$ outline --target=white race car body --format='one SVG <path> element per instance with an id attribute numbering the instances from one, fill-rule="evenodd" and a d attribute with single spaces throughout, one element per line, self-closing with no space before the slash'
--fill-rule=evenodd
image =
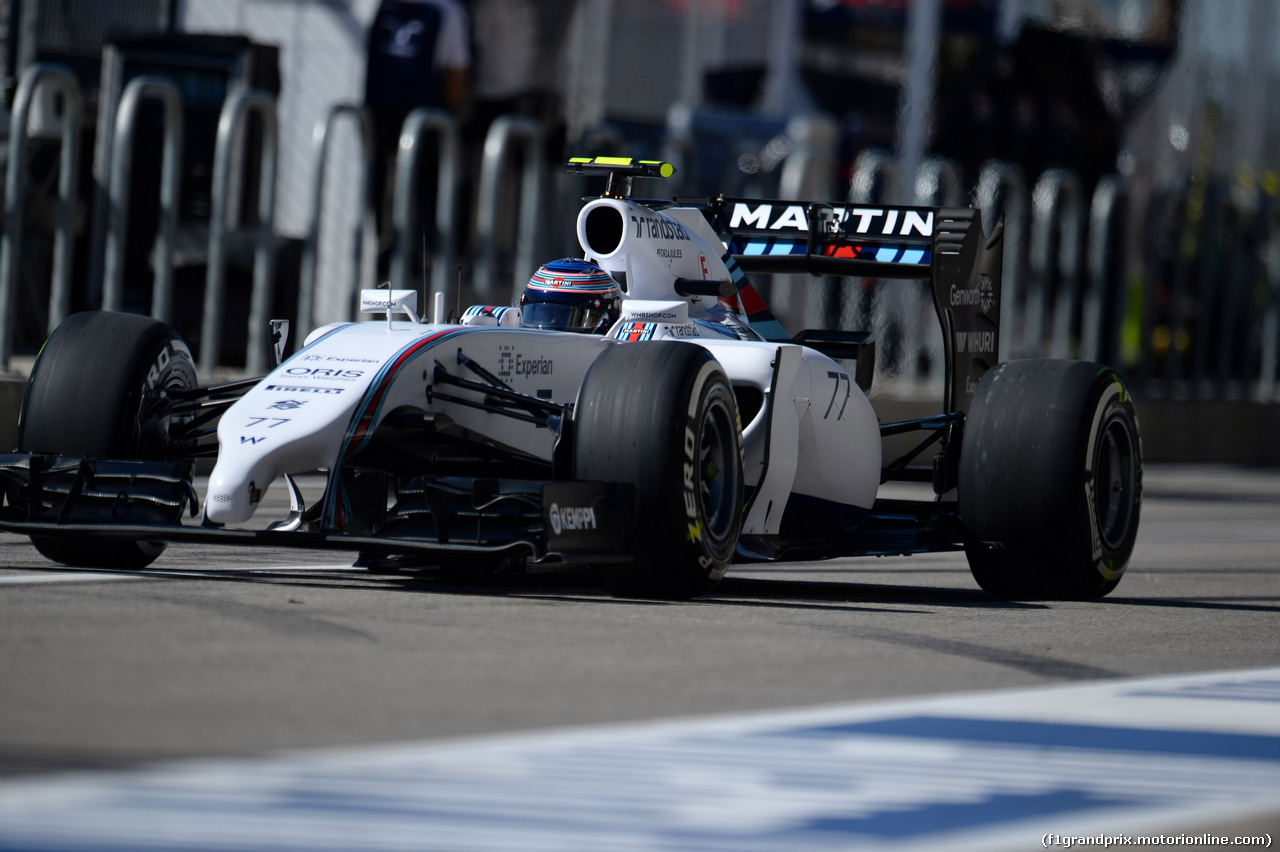
<path id="1" fill-rule="evenodd" d="M 953 500 L 887 501 L 877 498 L 882 481 L 932 482 L 938 497 L 954 492 L 958 430 L 978 379 L 996 362 L 1001 238 L 984 236 L 976 211 L 716 199 L 683 203 L 629 199 L 630 176 L 667 176 L 666 164 L 574 160 L 570 169 L 625 178 L 625 189 L 585 203 L 575 228 L 584 258 L 610 274 L 623 291 L 621 315 L 604 335 L 526 328 L 513 308 L 476 306 L 452 323 L 439 316 L 420 322 L 413 290 L 364 291 L 361 305 L 371 320 L 320 327 L 265 377 L 205 389 L 142 375 L 143 432 L 162 435 L 162 451 L 119 463 L 56 447 L 0 458 L 0 477 L 11 483 L 0 527 L 44 539 L 80 537 L 67 560 L 91 560 L 94 537 L 135 542 L 193 540 L 349 549 L 372 559 L 538 566 L 683 563 L 693 573 L 648 587 L 614 577 L 611 586 L 696 595 L 720 578 L 727 562 L 955 550 L 969 542 Z M 882 425 L 865 393 L 875 355 L 865 333 L 808 330 L 786 336 L 746 277 L 757 272 L 928 280 L 948 344 L 946 397 L 937 416 Z M 285 480 L 293 506 L 289 518 L 249 526 L 268 488 Z M 911 431 L 932 433 L 912 454 L 884 464 L 881 437 Z M 614 434 L 665 460 L 659 475 L 610 452 Z M 292 477 L 316 471 L 328 475 L 323 498 L 305 507 Z M 216 455 L 205 495 L 193 494 L 194 459 Z M 171 329 L 149 329 L 167 353 L 186 349 Z M 56 422 L 76 401 L 62 392 L 46 417 Z M 937 442 L 932 467 L 907 468 L 910 460 Z M 666 550 L 647 548 L 650 534 L 683 542 Z M 130 483 L 124 491 L 90 486 L 105 477 Z M 120 547 L 120 564 L 143 564 L 135 549 Z M 67 359 L 83 357 L 72 341 L 57 344 Z M 154 359 L 155 343 L 137 344 L 138 359 Z M 649 510 L 654 500 L 673 504 L 670 517 Z M 89 320 L 106 335 L 120 320 Z M 136 378 L 124 370 L 117 379 L 128 390 Z"/>
<path id="2" fill-rule="evenodd" d="M 522 453 L 550 461 L 556 437 L 546 426 L 492 415 L 456 402 L 429 398 L 436 363 L 456 369 L 459 352 L 519 393 L 566 404 L 573 403 L 583 378 L 603 346 L 616 345 L 636 323 L 647 326 L 648 339 L 678 339 L 703 345 L 717 358 L 735 387 L 755 388 L 765 401 L 754 417 L 743 425 L 746 486 L 759 489 L 770 432 L 774 446 L 767 483 L 775 510 L 747 520 L 746 530 L 776 534 L 781 511 L 792 493 L 869 511 L 876 496 L 881 463 L 878 421 L 864 393 L 837 362 L 811 349 L 759 340 L 728 339 L 707 321 L 650 322 L 653 316 L 674 310 L 663 303 L 636 302 L 607 338 L 555 331 L 390 322 L 340 324 L 316 330 L 309 343 L 241 397 L 220 419 L 218 461 L 210 477 L 205 505 L 208 519 L 220 524 L 247 522 L 268 486 L 282 475 L 334 468 L 333 460 L 355 453 L 391 412 L 409 406 L 447 415 L 454 424 Z M 340 505 L 340 493 L 333 492 L 333 509 Z M 463 390 L 464 400 L 480 395 Z"/>
<path id="3" fill-rule="evenodd" d="M 407 406 L 447 416 L 453 424 L 520 453 L 551 460 L 557 436 L 543 424 L 501 417 L 431 393 L 436 367 L 456 372 L 463 356 L 515 393 L 569 405 L 603 346 L 668 339 L 694 343 L 711 351 L 737 390 L 752 389 L 763 402 L 743 426 L 745 486 L 761 494 L 743 520 L 744 534 L 777 535 L 784 508 L 795 495 L 868 512 L 874 502 L 881 472 L 879 424 L 866 396 L 840 364 L 812 348 L 764 340 L 736 311 L 712 297 L 677 298 L 673 280 L 728 281 L 733 277 L 723 245 L 700 210 L 691 207 L 657 210 L 625 199 L 607 198 L 587 203 L 578 217 L 577 233 L 585 255 L 628 284 L 622 317 L 605 336 L 483 325 L 451 325 L 396 321 L 395 315 L 413 295 L 404 291 L 398 306 L 388 302 L 387 321 L 333 325 L 314 331 L 301 349 L 250 390 L 223 416 L 219 430 L 219 453 L 204 508 L 210 521 L 226 524 L 247 522 L 266 487 L 283 474 L 338 468 L 333 462 L 357 452 L 390 413 Z M 326 503 L 326 522 L 339 521 L 343 503 L 342 484 L 335 478 Z M 364 303 L 380 309 L 377 291 L 368 291 Z M 458 396 L 473 403 L 482 391 Z M 636 388 L 636 393 L 660 393 L 660 388 Z"/>
<path id="4" fill-rule="evenodd" d="M 206 509 L 209 519 L 218 523 L 240 523 L 249 519 L 264 488 L 283 474 L 334 469 L 334 461 L 355 452 L 391 412 L 406 406 L 447 414 L 456 425 L 520 452 L 550 460 L 556 437 L 546 428 L 508 418 L 495 418 L 478 409 L 426 397 L 437 361 L 456 371 L 459 351 L 502 379 L 512 390 L 542 399 L 572 402 L 585 372 L 607 340 L 601 337 L 533 330 L 392 322 L 345 323 L 318 329 L 307 344 L 243 396 L 221 417 L 218 460 L 210 478 Z M 477 394 L 461 391 L 463 399 Z"/>

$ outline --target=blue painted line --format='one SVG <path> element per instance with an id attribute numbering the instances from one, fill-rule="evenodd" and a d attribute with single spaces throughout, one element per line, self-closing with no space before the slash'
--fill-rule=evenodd
<path id="1" fill-rule="evenodd" d="M 1049 817 L 1064 814 L 1129 806 L 1138 802 L 1101 798 L 1086 790 L 1062 789 L 1039 794 L 999 794 L 988 796 L 976 802 L 952 803 L 932 803 L 922 807 L 850 817 L 821 817 L 804 824 L 789 828 L 783 835 L 791 840 L 807 834 L 824 835 L 829 843 L 848 842 L 850 837 L 869 837 L 886 840 L 920 839 L 939 833 L 982 827 L 1008 820 L 1012 814 L 1020 819 Z M 810 845 L 823 838 L 813 836 L 805 846 Z"/>
<path id="2" fill-rule="evenodd" d="M 1280 680 L 1252 680 L 1239 683 L 1199 685 L 1191 685 L 1173 689 L 1155 690 L 1136 690 L 1127 694 L 1137 696 L 1179 698 L 1192 698 L 1223 701 L 1250 701 L 1280 703 Z"/>
<path id="3" fill-rule="evenodd" d="M 1280 737 L 1200 731 L 1118 727 L 953 717 L 914 716 L 905 718 L 798 729 L 790 735 L 805 737 L 842 737 L 866 735 L 992 744 L 1083 749 L 1101 752 L 1119 752 L 1189 756 L 1208 756 L 1271 761 L 1280 760 Z"/>

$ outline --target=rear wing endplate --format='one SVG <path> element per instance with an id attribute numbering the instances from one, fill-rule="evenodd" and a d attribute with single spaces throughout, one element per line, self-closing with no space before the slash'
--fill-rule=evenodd
<path id="1" fill-rule="evenodd" d="M 998 221 L 989 237 L 984 236 L 980 211 L 970 208 L 938 208 L 797 202 L 723 198 L 696 201 L 743 272 L 928 281 L 945 343 L 946 369 L 945 412 L 967 410 L 980 377 L 998 362 L 1003 248 L 1003 223 Z"/>

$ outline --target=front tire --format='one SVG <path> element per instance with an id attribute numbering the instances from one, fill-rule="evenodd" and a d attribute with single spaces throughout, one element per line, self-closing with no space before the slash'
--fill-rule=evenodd
<path id="1" fill-rule="evenodd" d="M 734 555 L 741 524 L 744 494 L 741 429 L 734 392 L 721 366 L 705 348 L 684 342 L 660 341 L 611 346 L 598 357 L 585 377 L 575 407 L 575 476 L 580 479 L 632 483 L 635 488 L 634 561 L 600 566 L 594 570 L 609 591 L 616 595 L 683 599 L 706 593 L 720 581 Z"/>
<path id="2" fill-rule="evenodd" d="M 1118 585 L 1132 553 L 1138 529 L 1142 490 L 1141 440 L 1132 397 L 1115 372 L 1094 362 L 1030 360 L 1002 363 L 988 372 L 979 384 L 965 422 L 961 445 L 958 498 L 961 519 L 973 538 L 965 549 L 973 575 L 984 590 L 1009 599 L 1090 599 L 1106 595 Z"/>
<path id="3" fill-rule="evenodd" d="M 151 416 L 147 405 L 157 391 L 197 387 L 196 369 L 191 354 L 177 332 L 162 322 L 143 316 L 111 312 L 88 312 L 72 315 L 53 332 L 40 352 L 29 378 L 19 423 L 19 451 L 114 459 L 165 460 L 170 452 L 168 416 Z M 33 536 L 32 541 L 38 551 L 51 560 L 70 566 L 137 570 L 153 562 L 166 546 L 161 542 Z"/>

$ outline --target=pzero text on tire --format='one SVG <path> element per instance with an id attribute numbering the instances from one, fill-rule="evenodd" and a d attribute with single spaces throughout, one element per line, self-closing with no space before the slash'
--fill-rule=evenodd
<path id="1" fill-rule="evenodd" d="M 152 416 L 148 405 L 161 390 L 197 387 L 196 371 L 191 354 L 179 335 L 165 323 L 143 316 L 111 312 L 85 312 L 69 316 L 47 340 L 34 365 L 28 382 L 19 423 L 19 450 L 98 458 L 164 460 L 169 450 L 169 422 L 167 416 Z M 45 557 L 72 566 L 129 569 L 146 566 L 164 550 L 164 542 L 107 540 L 36 536 L 32 542 Z"/>
<path id="2" fill-rule="evenodd" d="M 615 594 L 682 599 L 704 593 L 718 584 L 735 552 L 741 524 L 744 489 L 741 430 L 735 398 L 725 371 L 706 349 L 684 342 L 656 341 L 610 346 L 594 362 L 581 386 L 575 407 L 575 476 L 580 479 L 633 483 L 635 490 L 634 562 L 600 566 L 596 572 L 606 587 Z"/>
<path id="3" fill-rule="evenodd" d="M 1017 599 L 1084 599 L 1104 596 L 1118 585 L 1132 553 L 1138 529 L 1142 491 L 1142 459 L 1140 434 L 1132 397 L 1115 371 L 1095 363 L 1059 360 L 1027 360 L 1002 363 L 983 375 L 964 424 L 959 471 L 958 495 L 961 520 L 972 538 L 966 549 L 973 576 L 984 589 L 999 596 Z"/>

